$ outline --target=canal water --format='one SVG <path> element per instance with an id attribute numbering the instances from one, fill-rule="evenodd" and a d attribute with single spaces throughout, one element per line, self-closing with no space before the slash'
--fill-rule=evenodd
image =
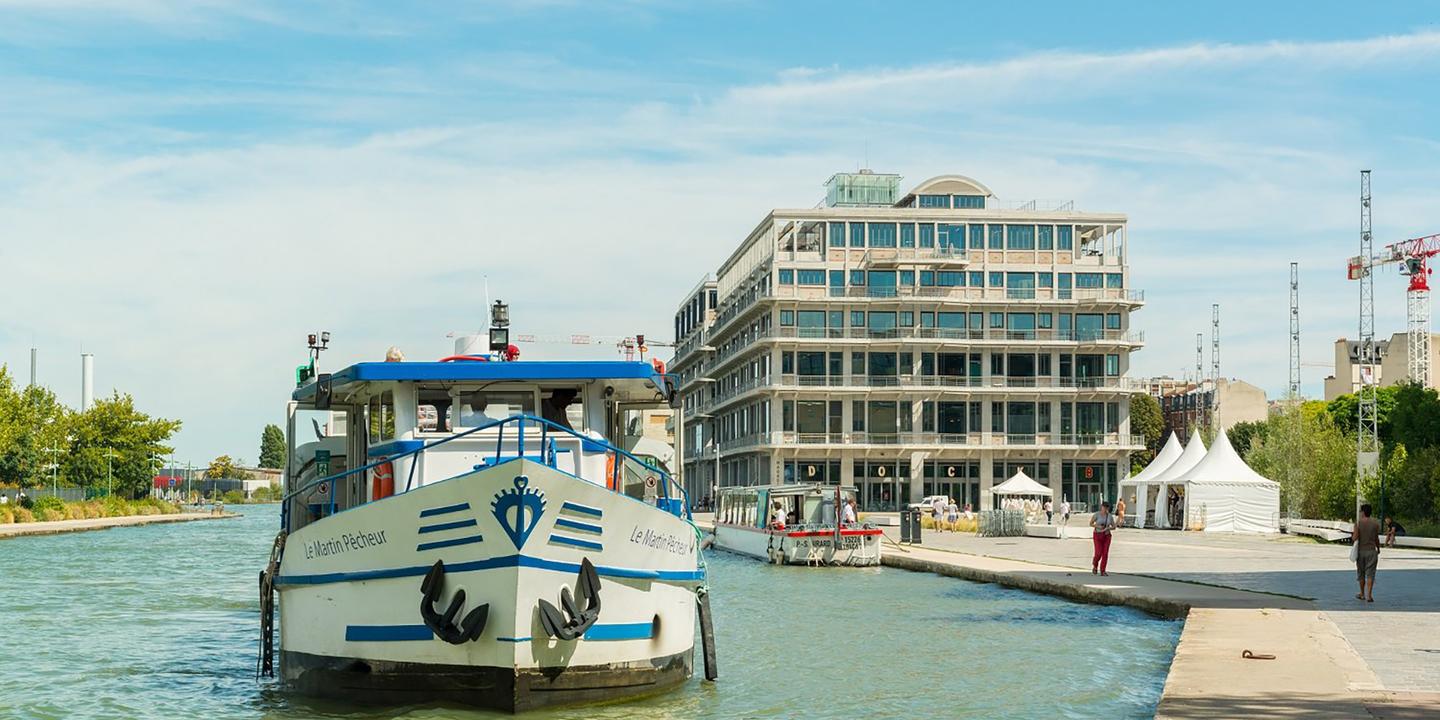
<path id="1" fill-rule="evenodd" d="M 899 570 L 777 568 L 722 553 L 709 554 L 721 679 L 716 685 L 695 680 L 675 691 L 645 700 L 577 711 L 537 712 L 526 718 L 809 718 L 902 717 L 1130 718 L 1152 717 L 1182 625 L 1127 609 L 1081 605 L 1000 587 Z M 204 718 L 480 720 L 493 714 L 446 706 L 379 708 L 319 703 L 289 695 L 253 680 L 257 642 L 256 580 L 278 525 L 276 506 L 249 506 L 236 518 L 0 541 L 0 718 Z"/>

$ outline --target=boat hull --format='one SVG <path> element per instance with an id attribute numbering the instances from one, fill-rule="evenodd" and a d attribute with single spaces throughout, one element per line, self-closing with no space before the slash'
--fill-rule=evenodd
<path id="1" fill-rule="evenodd" d="M 516 459 L 341 512 L 303 527 L 289 537 L 279 575 L 282 678 L 301 693 L 379 702 L 453 701 L 511 712 L 558 704 L 612 700 L 657 692 L 682 682 L 691 675 L 695 620 L 695 588 L 701 580 L 694 527 L 671 514 L 529 459 Z M 552 637 L 540 620 L 539 600 L 561 608 L 562 587 L 577 595 L 582 563 L 588 560 L 599 578 L 600 615 L 581 637 L 567 641 Z M 481 605 L 488 607 L 484 627 L 473 640 L 446 642 L 433 624 L 462 589 L 466 597 L 451 626 Z M 438 597 L 426 599 L 421 586 L 438 559 L 445 568 Z M 422 616 L 422 602 L 434 609 L 431 622 Z"/>
<path id="2" fill-rule="evenodd" d="M 875 566 L 880 564 L 880 547 L 881 531 L 873 528 L 842 529 L 837 545 L 834 530 L 787 530 L 763 529 L 722 524 L 715 526 L 715 548 L 779 564 L 811 565 Z"/>

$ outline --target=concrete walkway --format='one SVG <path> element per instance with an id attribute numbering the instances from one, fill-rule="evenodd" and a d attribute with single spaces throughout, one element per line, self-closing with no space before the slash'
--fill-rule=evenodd
<path id="1" fill-rule="evenodd" d="M 239 517 L 233 513 L 215 514 L 207 513 L 187 513 L 129 516 L 26 523 L 14 523 L 0 524 L 0 539 L 36 535 L 43 535 L 106 529 L 118 527 Z"/>
<path id="2" fill-rule="evenodd" d="M 1415 643 L 1440 643 L 1440 635 L 1410 635 L 1407 627 L 1428 627 L 1440 611 L 1440 552 L 1408 559 L 1401 550 L 1382 552 L 1382 568 L 1377 603 L 1360 610 L 1353 597 L 1354 573 L 1345 548 L 1271 537 L 1209 537 L 1195 533 L 1126 530 L 1119 533 L 1112 548 L 1111 576 L 1091 575 L 1089 528 L 1075 528 L 1070 539 L 980 538 L 967 534 L 925 532 L 922 546 L 885 545 L 884 565 L 1043 592 L 1083 602 L 1129 605 L 1165 617 L 1186 619 L 1156 716 L 1165 718 L 1301 717 L 1310 718 L 1440 718 L 1440 681 L 1440 655 L 1410 650 Z M 1243 659 L 1243 651 L 1276 656 L 1273 660 Z M 1330 610 L 1348 594 L 1349 603 L 1341 610 Z M 1376 664 L 1384 668 L 1392 683 L 1377 675 Z M 1332 618 L 1345 614 L 1347 631 Z"/>

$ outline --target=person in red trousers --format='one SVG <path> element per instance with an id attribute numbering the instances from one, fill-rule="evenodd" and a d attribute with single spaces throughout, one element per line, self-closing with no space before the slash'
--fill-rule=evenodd
<path id="1" fill-rule="evenodd" d="M 1109 502 L 1102 502 L 1099 511 L 1093 515 L 1089 525 L 1093 528 L 1092 540 L 1094 549 L 1092 561 L 1092 574 L 1107 575 L 1108 556 L 1116 520 L 1115 516 L 1111 514 Z"/>

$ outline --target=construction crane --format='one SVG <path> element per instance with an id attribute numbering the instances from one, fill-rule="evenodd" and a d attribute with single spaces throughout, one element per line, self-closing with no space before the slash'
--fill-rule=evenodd
<path id="1" fill-rule="evenodd" d="M 1440 253 L 1440 233 L 1407 240 L 1389 245 L 1371 257 L 1357 256 L 1349 259 L 1347 276 L 1352 280 L 1363 279 L 1375 267 L 1398 264 L 1402 275 L 1409 276 L 1407 291 L 1407 333 L 1408 377 L 1423 386 L 1430 386 L 1432 381 L 1430 329 L 1431 325 L 1431 308 L 1428 260 Z"/>
<path id="2" fill-rule="evenodd" d="M 675 343 L 662 342 L 647 338 L 646 334 L 636 334 L 632 336 L 594 336 L 586 334 L 574 334 L 567 336 L 549 336 L 529 334 L 517 334 L 516 339 L 517 343 L 528 344 L 564 344 L 580 346 L 592 346 L 613 345 L 618 353 L 628 361 L 634 361 L 637 355 L 642 362 L 645 358 L 651 347 L 660 347 L 675 348 Z"/>

